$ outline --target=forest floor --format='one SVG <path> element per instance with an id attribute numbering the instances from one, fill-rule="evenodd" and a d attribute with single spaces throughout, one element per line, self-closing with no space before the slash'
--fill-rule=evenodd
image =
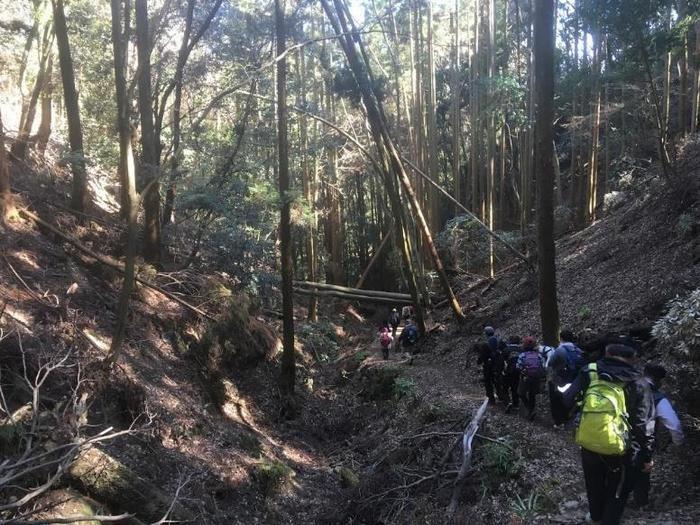
<path id="1" fill-rule="evenodd" d="M 128 343 L 107 388 L 91 398 L 90 424 L 120 428 L 149 419 L 151 423 L 134 436 L 122 437 L 102 448 L 164 494 L 172 496 L 184 479 L 189 481 L 179 494 L 182 504 L 198 514 L 197 523 L 237 524 L 258 523 L 444 523 L 460 454 L 453 444 L 483 399 L 480 370 L 470 350 L 486 324 L 495 325 L 502 336 L 538 332 L 537 279 L 517 266 L 476 288 L 469 282 L 456 291 L 470 318 L 464 326 L 453 323 L 449 310 L 434 311 L 429 323 L 433 328 L 412 354 L 393 352 L 389 361 L 382 360 L 375 331 L 384 312 L 357 311 L 339 303 L 324 304 L 324 322 L 333 329 L 337 349 L 322 353 L 298 344 L 298 387 L 301 412 L 291 420 L 282 415 L 277 385 L 278 356 L 272 353 L 253 366 L 228 367 L 224 375 L 224 398 L 217 401 L 201 364 L 191 354 L 207 329 L 204 321 L 153 290 L 139 287 L 132 300 Z M 651 509 L 628 512 L 630 523 L 700 523 L 700 465 L 695 452 L 700 444 L 700 405 L 697 392 L 697 371 L 669 350 L 655 346 L 648 333 L 669 299 L 692 290 L 700 280 L 700 200 L 697 186 L 700 146 L 696 137 L 679 158 L 696 178 L 679 191 L 651 176 L 590 227 L 558 240 L 558 275 L 562 324 L 590 338 L 607 331 L 626 332 L 641 338 L 646 358 L 662 360 L 672 372 L 666 389 L 680 411 L 689 441 L 681 448 L 662 446 L 657 456 Z M 55 236 L 26 221 L 8 227 L 0 238 L 0 304 L 4 304 L 2 327 L 20 333 L 26 350 L 44 356 L 69 348 L 87 372 L 107 351 L 121 279 Z M 581 523 L 587 507 L 573 429 L 553 430 L 543 394 L 536 421 L 528 422 L 499 405 L 490 408 L 476 438 L 474 464 L 455 519 L 459 523 Z M 123 233 L 109 203 L 81 222 L 64 209 L 67 178 L 17 169 L 21 203 L 99 253 L 118 258 Z M 156 274 L 144 266 L 143 274 L 215 314 L 225 312 L 227 299 L 213 297 L 205 290 L 232 285 L 221 272 L 169 271 Z M 0 367 L 17 371 L 17 337 L 0 338 Z M 22 405 L 25 393 L 6 388 L 10 405 Z M 256 321 L 277 329 L 279 321 L 257 313 Z M 298 328 L 305 329 L 304 308 L 297 308 Z M 113 512 L 137 509 L 110 502 Z"/>

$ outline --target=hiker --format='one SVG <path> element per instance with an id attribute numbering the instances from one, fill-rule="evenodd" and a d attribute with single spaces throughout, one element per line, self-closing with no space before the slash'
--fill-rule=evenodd
<path id="1" fill-rule="evenodd" d="M 551 411 L 555 429 L 562 428 L 569 419 L 569 412 L 564 405 L 563 393 L 572 384 L 581 368 L 585 365 L 585 361 L 582 350 L 574 343 L 574 334 L 569 330 L 562 330 L 560 334 L 560 345 L 548 353 L 546 363 L 548 382 L 548 389 Z"/>
<path id="2" fill-rule="evenodd" d="M 661 383 L 666 375 L 666 371 L 664 367 L 660 365 L 649 363 L 644 367 L 644 375 L 650 381 L 656 412 L 656 418 L 657 430 L 659 424 L 668 430 L 673 444 L 678 445 L 682 444 L 684 440 L 684 436 L 678 415 L 665 395 L 660 389 Z M 650 478 L 650 473 L 646 472 L 641 472 L 637 481 L 634 487 L 633 501 L 637 507 L 643 507 L 649 503 Z"/>
<path id="3" fill-rule="evenodd" d="M 389 317 L 389 324 L 391 325 L 392 331 L 392 337 L 396 337 L 397 330 L 400 323 L 400 317 L 398 312 L 396 308 L 393 308 L 391 313 Z"/>
<path id="4" fill-rule="evenodd" d="M 382 353 L 385 360 L 389 360 L 389 351 L 393 341 L 393 338 L 387 326 L 384 326 L 380 331 L 379 335 L 379 339 L 380 345 L 382 349 Z"/>
<path id="5" fill-rule="evenodd" d="M 576 433 L 576 443 L 581 446 L 581 456 L 590 514 L 586 518 L 587 524 L 616 525 L 620 523 L 627 499 L 641 473 L 651 471 L 655 413 L 651 384 L 635 366 L 636 350 L 630 346 L 616 343 L 605 346 L 605 357 L 582 368 L 572 385 L 564 394 L 564 405 L 569 409 L 573 407 L 577 399 L 582 396 L 581 416 Z"/>
<path id="6" fill-rule="evenodd" d="M 398 342 L 405 348 L 415 345 L 418 339 L 418 330 L 416 326 L 410 318 L 409 319 L 406 325 L 398 339 Z"/>
<path id="7" fill-rule="evenodd" d="M 503 399 L 503 358 L 501 351 L 505 346 L 498 338 L 495 334 L 494 328 L 490 326 L 486 326 L 483 331 L 487 341 L 481 343 L 477 343 L 474 348 L 478 356 L 477 363 L 482 365 L 484 384 L 489 403 L 493 404 L 497 401 L 494 396 L 494 390 L 498 394 L 499 399 Z"/>
<path id="8" fill-rule="evenodd" d="M 487 326 L 484 330 L 491 353 L 492 359 L 493 383 L 497 398 L 503 402 L 507 401 L 509 397 L 506 388 L 503 375 L 505 363 L 504 360 L 504 352 L 506 347 L 506 343 L 502 339 L 497 336 L 493 327 Z"/>
<path id="9" fill-rule="evenodd" d="M 518 336 L 511 336 L 508 340 L 505 350 L 503 351 L 504 357 L 503 382 L 506 395 L 509 395 L 509 403 L 506 408 L 506 413 L 510 413 L 514 408 L 517 412 L 519 405 L 519 401 L 518 390 L 520 373 L 517 367 L 517 363 L 520 353 L 522 353 L 521 338 Z"/>
<path id="10" fill-rule="evenodd" d="M 520 374 L 518 393 L 522 401 L 528 412 L 527 417 L 531 421 L 535 418 L 536 399 L 540 390 L 540 386 L 545 374 L 544 360 L 537 347 L 535 339 L 530 336 L 526 336 L 523 340 L 523 350 L 520 354 L 516 364 L 516 368 Z"/>
<path id="11" fill-rule="evenodd" d="M 405 324 L 407 324 L 409 319 L 413 316 L 412 307 L 408 305 L 406 305 L 402 307 L 401 316 L 403 319 Z"/>

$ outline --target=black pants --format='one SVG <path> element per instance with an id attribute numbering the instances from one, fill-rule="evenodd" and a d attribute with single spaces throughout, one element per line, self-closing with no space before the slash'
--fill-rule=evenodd
<path id="1" fill-rule="evenodd" d="M 643 506 L 648 505 L 649 501 L 650 483 L 650 473 L 640 471 L 635 484 L 634 489 L 634 502 L 639 506 Z"/>
<path id="2" fill-rule="evenodd" d="M 540 388 L 540 380 L 537 378 L 523 376 L 521 375 L 519 382 L 518 393 L 524 405 L 528 411 L 528 414 L 531 418 L 534 414 L 536 405 L 536 398 Z"/>
<path id="3" fill-rule="evenodd" d="M 566 423 L 568 419 L 568 411 L 564 405 L 563 398 L 563 394 L 558 390 L 556 385 L 552 382 L 548 382 L 549 393 L 549 397 L 552 417 L 555 425 L 560 425 Z"/>
<path id="4" fill-rule="evenodd" d="M 519 373 L 515 372 L 504 376 L 504 385 L 506 390 L 506 394 L 510 396 L 509 403 L 515 407 L 519 407 L 519 398 L 518 394 L 519 380 Z"/>
<path id="5" fill-rule="evenodd" d="M 509 402 L 509 396 L 508 387 L 505 380 L 505 376 L 503 374 L 503 366 L 497 366 L 493 368 L 494 386 L 497 398 L 502 402 Z"/>
<path id="6" fill-rule="evenodd" d="M 493 402 L 495 401 L 494 394 L 494 377 L 493 368 L 489 365 L 483 365 L 483 375 L 485 391 L 489 401 Z"/>
<path id="7" fill-rule="evenodd" d="M 621 456 L 607 456 L 594 453 L 582 448 L 582 462 L 591 519 L 605 525 L 618 525 L 621 521 L 625 506 L 629 495 L 632 491 L 641 473 L 641 469 Z"/>

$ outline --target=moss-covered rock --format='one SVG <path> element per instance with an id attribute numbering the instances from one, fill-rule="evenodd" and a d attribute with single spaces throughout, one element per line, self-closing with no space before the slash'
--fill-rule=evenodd
<path id="1" fill-rule="evenodd" d="M 292 479 L 295 474 L 291 468 L 283 462 L 275 460 L 264 459 L 255 466 L 253 473 L 253 477 L 256 481 L 262 494 L 267 497 L 278 491 L 288 483 Z"/>

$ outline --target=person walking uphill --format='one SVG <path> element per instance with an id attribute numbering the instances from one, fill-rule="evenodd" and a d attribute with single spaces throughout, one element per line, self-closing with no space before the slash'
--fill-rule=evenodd
<path id="1" fill-rule="evenodd" d="M 530 336 L 523 338 L 523 352 L 519 355 L 516 367 L 520 374 L 518 393 L 522 401 L 528 412 L 528 419 L 532 421 L 535 417 L 536 401 L 537 396 L 540 390 L 542 381 L 545 376 L 545 370 L 543 357 L 538 350 L 535 339 Z"/>
<path id="2" fill-rule="evenodd" d="M 560 345 L 554 350 L 549 353 L 546 363 L 548 379 L 548 390 L 552 416 L 555 428 L 561 428 L 567 421 L 569 412 L 564 405 L 563 398 L 563 391 L 574 381 L 585 362 L 581 349 L 575 345 L 573 333 L 568 330 L 562 330 L 560 334 Z"/>
<path id="3" fill-rule="evenodd" d="M 664 367 L 660 365 L 649 363 L 644 368 L 644 375 L 648 378 L 651 383 L 652 392 L 656 411 L 656 428 L 657 432 L 660 425 L 664 427 L 669 432 L 673 445 L 681 445 L 684 440 L 684 435 L 680 421 L 676 412 L 664 393 L 660 389 L 662 381 L 666 375 L 666 371 Z M 641 472 L 634 488 L 634 502 L 637 507 L 642 507 L 649 504 L 650 479 L 650 472 Z"/>
<path id="4" fill-rule="evenodd" d="M 517 362 L 519 357 L 522 352 L 521 339 L 519 336 L 511 336 L 508 340 L 504 353 L 504 367 L 503 374 L 504 386 L 506 394 L 510 396 L 509 403 L 506 409 L 506 413 L 510 413 L 514 408 L 517 414 L 519 404 L 519 399 L 518 390 L 520 378 L 520 372 L 517 368 Z"/>
<path id="5" fill-rule="evenodd" d="M 626 502 L 640 474 L 651 470 L 654 438 L 654 424 L 655 412 L 651 384 L 634 365 L 636 353 L 632 347 L 620 344 L 611 344 L 606 346 L 604 358 L 583 368 L 572 385 L 564 394 L 564 405 L 570 409 L 582 396 L 581 415 L 576 434 L 576 443 L 581 446 L 581 457 L 589 508 L 588 524 L 615 525 L 620 523 Z"/>
<path id="6" fill-rule="evenodd" d="M 495 330 L 492 327 L 488 326 L 484 328 L 484 334 L 487 342 L 477 343 L 474 348 L 478 356 L 477 363 L 482 365 L 484 384 L 487 396 L 491 404 L 495 403 L 494 389 L 502 400 L 503 396 L 502 391 L 503 380 L 502 373 L 504 365 L 501 350 L 506 345 L 502 343 L 495 334 Z"/>
<path id="7" fill-rule="evenodd" d="M 391 313 L 389 317 L 389 323 L 392 329 L 392 337 L 396 337 L 398 327 L 400 323 L 400 317 L 398 312 L 396 308 L 393 308 Z"/>

